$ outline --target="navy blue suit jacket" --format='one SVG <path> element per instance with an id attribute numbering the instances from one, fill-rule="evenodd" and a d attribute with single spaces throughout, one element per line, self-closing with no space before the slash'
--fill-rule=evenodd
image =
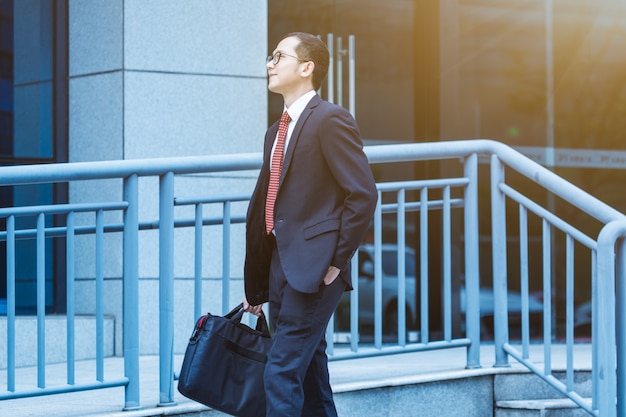
<path id="1" fill-rule="evenodd" d="M 309 102 L 297 122 L 287 148 L 274 211 L 276 245 L 289 286 L 300 292 L 310 293 L 317 292 L 330 265 L 341 269 L 340 276 L 351 290 L 350 261 L 368 229 L 376 205 L 377 195 L 374 178 L 363 150 L 359 131 L 355 121 L 346 109 L 323 100 L 317 94 Z M 246 230 L 246 255 L 244 271 L 246 297 L 253 306 L 268 301 L 269 268 L 273 247 L 271 238 L 266 235 L 264 213 L 269 176 L 270 156 L 278 127 L 277 121 L 268 130 L 265 137 L 263 164 L 248 208 Z"/>

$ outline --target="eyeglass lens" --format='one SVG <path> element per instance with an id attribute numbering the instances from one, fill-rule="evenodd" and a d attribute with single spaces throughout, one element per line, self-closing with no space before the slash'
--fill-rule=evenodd
<path id="1" fill-rule="evenodd" d="M 282 56 L 283 55 L 279 52 L 277 52 L 273 55 L 271 55 L 266 58 L 266 63 L 272 62 L 273 65 L 277 65 L 280 60 Z"/>

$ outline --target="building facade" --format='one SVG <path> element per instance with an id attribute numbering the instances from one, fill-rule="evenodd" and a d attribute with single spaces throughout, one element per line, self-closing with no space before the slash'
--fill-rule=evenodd
<path id="1" fill-rule="evenodd" d="M 2 141 L 2 164 L 28 164 L 168 157 L 260 151 L 267 123 L 267 94 L 264 61 L 267 54 L 267 3 L 257 1 L 210 1 L 44 0 L 24 1 L 2 0 L 0 6 L 2 29 L 2 73 L 1 89 Z M 70 186 L 18 187 L 1 190 L 2 206 L 91 201 L 107 201 L 108 195 L 119 199 L 120 185 L 104 182 L 97 187 L 74 184 Z M 46 305 L 49 310 L 64 313 L 64 285 L 63 244 L 47 247 Z M 111 253 L 105 265 L 106 313 L 108 317 L 121 317 L 121 256 L 115 249 L 122 241 L 114 236 L 105 243 Z M 141 291 L 145 298 L 144 308 L 151 309 L 158 288 L 157 246 L 151 235 L 141 237 Z M 76 314 L 93 314 L 94 258 L 84 255 L 76 264 Z M 18 314 L 33 315 L 35 306 L 35 274 L 33 263 L 27 256 L 18 260 L 16 289 Z M 231 179 L 212 178 L 190 185 L 181 194 L 238 190 L 250 191 L 254 178 Z M 156 352 L 158 348 L 151 323 L 145 323 L 144 353 Z M 93 246 L 93 239 L 78 238 L 77 252 L 89 253 L 88 247 Z M 141 208 L 142 221 L 152 219 L 155 207 L 145 204 Z M 155 184 L 141 184 L 143 196 L 152 193 Z M 6 280 L 0 279 L 0 298 L 6 297 Z M 193 274 L 192 262 L 191 271 L 183 265 L 177 275 Z M 117 320 L 114 332 L 119 336 L 122 324 Z M 121 350 L 121 337 L 115 337 L 117 352 Z M 221 271 L 211 270 L 206 275 L 218 276 Z M 241 242 L 233 247 L 243 252 Z M 187 297 L 179 290 L 181 301 Z M 35 219 L 19 219 L 27 223 Z"/>
<path id="2" fill-rule="evenodd" d="M 352 107 L 366 143 L 414 142 L 477 138 L 497 139 L 521 150 L 619 210 L 626 211 L 626 197 L 621 188 L 626 176 L 626 117 L 626 55 L 620 53 L 626 45 L 626 3 L 618 0 L 532 0 L 513 2 L 506 0 L 317 0 L 302 2 L 279 0 L 0 0 L 0 163 L 4 165 L 168 157 L 260 151 L 265 130 L 282 112 L 281 98 L 267 93 L 264 59 L 283 35 L 294 30 L 312 32 L 328 41 L 333 54 L 332 82 L 322 88 L 321 95 L 342 105 Z M 1 206 L 92 201 L 120 192 L 119 185 L 103 183 L 97 190 L 79 185 L 0 187 Z M 63 248 L 48 248 L 46 304 L 51 311 L 64 313 Z M 140 272 L 145 309 L 157 294 L 157 246 L 149 235 L 142 239 Z M 254 173 L 236 178 L 213 177 L 191 182 L 183 194 L 252 190 Z M 420 164 L 374 167 L 377 180 L 448 175 L 446 164 Z M 18 264 L 18 307 L 20 314 L 33 314 L 35 303 L 32 264 L 26 256 Z M 120 316 L 121 263 L 114 257 L 106 266 L 107 315 Z M 90 314 L 93 285 L 93 260 L 84 258 L 77 265 L 79 313 Z M 177 261 L 176 276 L 180 277 L 179 298 L 185 300 L 185 280 L 193 269 L 184 258 Z M 233 278 L 240 281 L 243 241 L 233 242 Z M 142 352 L 154 353 L 158 345 L 147 336 Z M 140 214 L 149 221 L 157 208 L 146 204 Z M 6 297 L 6 286 L 0 271 L 0 300 Z M 207 279 L 221 275 L 217 268 L 208 267 Z M 142 184 L 142 193 L 153 193 L 154 184 Z M 241 296 L 241 286 L 234 285 L 233 300 Z M 187 327 L 176 340 L 184 347 Z M 482 265 L 485 281 L 488 286 L 489 265 Z M 555 210 L 567 211 L 567 206 L 555 201 Z M 111 250 L 120 244 L 113 239 L 107 244 Z M 6 261 L 0 254 L 0 270 Z M 151 323 L 144 323 L 146 336 Z M 439 257 L 435 247 L 430 256 Z M 116 337 L 116 351 L 122 339 Z"/>

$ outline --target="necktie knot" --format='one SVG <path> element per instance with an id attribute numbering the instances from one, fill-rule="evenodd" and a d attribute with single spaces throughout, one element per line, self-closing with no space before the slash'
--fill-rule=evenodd
<path id="1" fill-rule="evenodd" d="M 286 123 L 288 124 L 291 120 L 291 119 L 287 111 L 284 111 L 282 115 L 280 120 L 280 124 Z"/>

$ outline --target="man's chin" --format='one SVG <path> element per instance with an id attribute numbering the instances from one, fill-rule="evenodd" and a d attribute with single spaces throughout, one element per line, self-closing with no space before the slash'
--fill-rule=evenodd
<path id="1" fill-rule="evenodd" d="M 268 90 L 271 92 L 275 93 L 280 94 L 281 92 L 280 86 L 275 84 L 274 79 L 270 79 L 268 82 Z"/>

